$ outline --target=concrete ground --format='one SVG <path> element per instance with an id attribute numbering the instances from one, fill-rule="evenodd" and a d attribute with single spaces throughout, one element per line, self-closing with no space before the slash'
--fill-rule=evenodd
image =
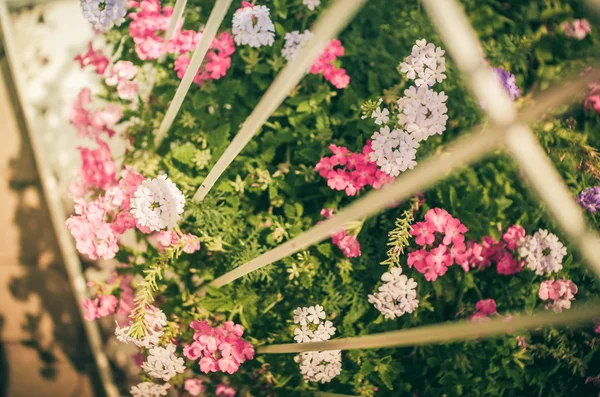
<path id="1" fill-rule="evenodd" d="M 81 397 L 94 396 L 94 383 L 96 378 L 82 325 L 61 259 L 26 136 L 22 132 L 13 107 L 5 79 L 6 61 L 0 57 L 3 72 L 0 79 L 0 396 L 13 397 Z"/>

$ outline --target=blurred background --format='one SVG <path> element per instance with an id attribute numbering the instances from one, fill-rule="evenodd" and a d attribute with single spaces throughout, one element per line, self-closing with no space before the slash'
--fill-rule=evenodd
<path id="1" fill-rule="evenodd" d="M 57 241 L 63 241 L 51 220 L 62 217 L 67 204 L 66 193 L 74 171 L 79 165 L 79 156 L 75 146 L 86 144 L 75 140 L 75 132 L 68 122 L 70 105 L 82 86 L 95 87 L 92 74 L 83 72 L 73 60 L 76 55 L 85 51 L 94 34 L 90 25 L 80 16 L 79 1 L 3 1 L 0 22 L 2 35 L 0 93 L 0 232 L 0 358 L 0 396 L 15 397 L 46 396 L 102 396 L 106 394 L 92 350 L 89 335 L 99 335 L 95 324 L 83 324 L 69 278 L 76 279 L 82 266 L 75 254 L 65 260 L 65 251 Z M 73 247 L 65 247 L 69 254 Z M 40 178 L 42 171 L 47 178 Z"/>

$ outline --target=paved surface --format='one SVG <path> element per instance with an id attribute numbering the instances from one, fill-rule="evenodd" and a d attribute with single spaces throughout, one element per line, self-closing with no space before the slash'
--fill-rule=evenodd
<path id="1" fill-rule="evenodd" d="M 0 74 L 0 396 L 13 397 L 85 397 L 94 395 L 92 362 L 85 337 L 52 229 L 50 218 L 42 195 L 27 139 L 22 135 L 12 106 L 3 74 Z M 2 71 L 6 71 L 6 64 L 1 57 Z"/>

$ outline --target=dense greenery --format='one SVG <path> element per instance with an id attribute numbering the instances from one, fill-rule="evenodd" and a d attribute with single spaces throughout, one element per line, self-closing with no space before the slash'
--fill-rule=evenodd
<path id="1" fill-rule="evenodd" d="M 203 248 L 194 255 L 183 255 L 173 262 L 161 283 L 157 301 L 173 322 L 171 331 L 183 342 L 192 338 L 187 329 L 175 329 L 174 322 L 188 323 L 193 319 L 232 319 L 246 327 L 248 338 L 255 346 L 293 341 L 292 312 L 296 307 L 322 304 L 338 330 L 336 337 L 362 335 L 468 318 L 479 298 L 495 298 L 499 313 L 506 314 L 543 308 L 537 295 L 539 283 L 545 279 L 527 270 L 513 276 L 499 276 L 493 268 L 466 273 L 457 266 L 431 284 L 401 259 L 405 272 L 417 280 L 420 305 L 415 314 L 387 321 L 366 300 L 387 268 L 379 263 L 386 260 L 388 233 L 410 205 L 408 201 L 365 221 L 358 237 L 363 255 L 348 260 L 329 240 L 257 271 L 223 288 L 208 290 L 205 296 L 196 293 L 205 283 L 308 229 L 322 219 L 318 211 L 327 207 L 339 209 L 358 199 L 330 189 L 313 169 L 331 142 L 359 152 L 376 127 L 360 117 L 360 106 L 368 99 L 382 98 L 392 104 L 410 84 L 396 69 L 416 40 L 424 38 L 444 47 L 419 1 L 370 0 L 339 37 L 347 53 L 340 59 L 352 82 L 343 90 L 335 89 L 320 76 L 307 75 L 225 173 L 204 202 L 194 204 L 188 199 L 182 230 L 203 237 Z M 391 349 L 343 352 L 343 373 L 327 385 L 305 384 L 291 355 L 259 355 L 228 379 L 242 395 L 265 396 L 308 394 L 311 389 L 367 396 L 511 395 L 595 395 L 585 378 L 600 373 L 600 348 L 591 323 L 576 329 L 549 329 L 534 334 L 520 333 L 483 341 Z M 285 32 L 308 29 L 328 2 L 311 13 L 299 0 L 261 0 L 270 9 L 277 31 L 274 47 L 237 47 L 227 76 L 199 87 L 194 84 L 173 127 L 161 148 L 154 148 L 152 137 L 179 82 L 173 69 L 173 57 L 162 63 L 152 63 L 158 73 L 149 102 L 125 115 L 133 121 L 128 131 L 134 147 L 124 160 L 149 177 L 164 169 L 189 199 L 286 61 L 280 55 Z M 463 0 L 463 4 L 481 40 L 489 63 L 513 72 L 525 95 L 515 103 L 519 107 L 531 104 L 531 93 L 586 67 L 600 47 L 598 30 L 583 40 L 570 39 L 560 32 L 559 23 L 591 14 L 576 1 Z M 515 163 L 506 153 L 498 152 L 474 166 L 465 168 L 424 193 L 424 203 L 414 216 L 419 221 L 428 208 L 443 207 L 470 228 L 466 238 L 479 240 L 486 235 L 498 236 L 498 228 L 518 223 L 530 234 L 543 227 L 561 236 L 556 225 L 528 190 Z M 575 103 L 531 126 L 574 195 L 586 187 L 598 184 L 600 162 L 594 147 L 600 147 L 599 117 L 584 110 L 582 97 Z M 456 66 L 448 59 L 448 77 L 440 86 L 448 96 L 448 129 L 443 135 L 430 138 L 418 152 L 418 159 L 444 152 L 446 144 L 486 121 L 478 101 L 471 96 Z M 569 245 L 569 255 L 559 276 L 573 280 L 579 287 L 576 304 L 600 294 L 600 285 Z M 196 29 L 207 17 L 214 1 L 189 0 L 185 15 L 185 28 Z M 108 40 L 122 44 L 122 58 L 141 66 L 125 24 L 107 34 Z M 517 346 L 516 335 L 524 336 L 529 345 L 525 351 Z M 139 254 L 151 263 L 159 254 L 152 250 Z M 148 265 L 134 265 L 130 270 L 140 274 Z M 588 217 L 592 226 L 599 228 L 598 217 Z M 228 16 L 222 29 L 229 31 L 232 19 Z M 132 252 L 121 250 L 123 261 Z M 201 160 L 210 152 L 208 165 Z"/>

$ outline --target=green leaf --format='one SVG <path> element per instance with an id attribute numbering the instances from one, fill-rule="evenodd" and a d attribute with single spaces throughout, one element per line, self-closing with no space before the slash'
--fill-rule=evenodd
<path id="1" fill-rule="evenodd" d="M 188 142 L 180 146 L 174 147 L 172 150 L 172 154 L 174 159 L 186 165 L 191 166 L 194 164 L 194 160 L 198 150 L 192 143 Z"/>

